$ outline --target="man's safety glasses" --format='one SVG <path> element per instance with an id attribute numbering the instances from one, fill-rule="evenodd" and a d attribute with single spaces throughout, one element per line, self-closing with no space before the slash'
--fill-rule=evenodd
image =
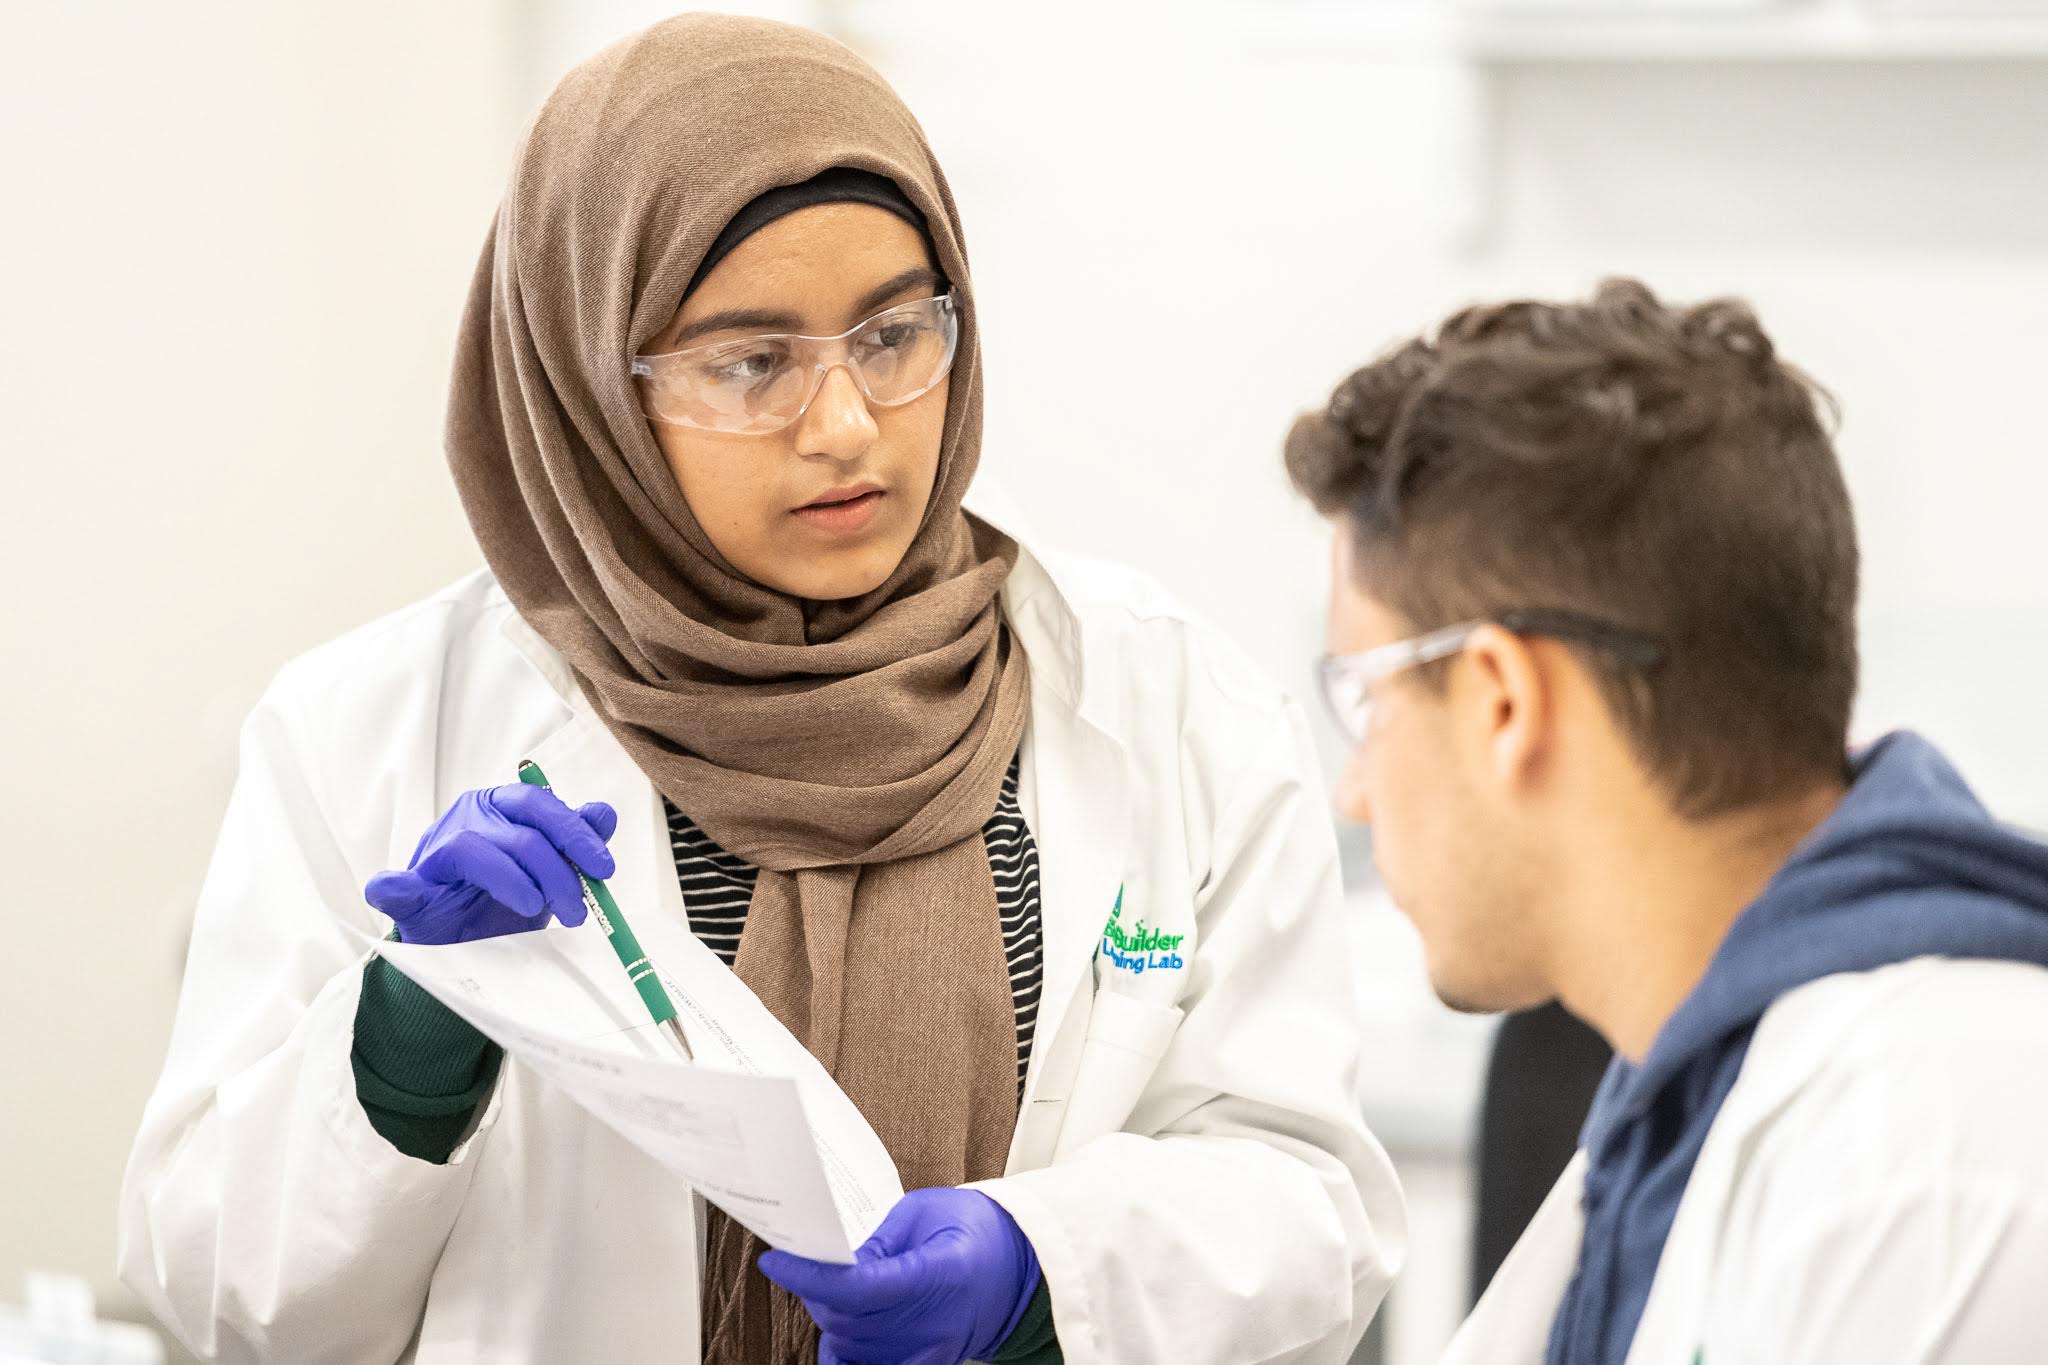
<path id="1" fill-rule="evenodd" d="M 1651 668 L 1664 657 L 1664 647 L 1651 636 L 1565 609 L 1520 609 L 1444 627 L 1412 638 L 1345 655 L 1325 655 L 1319 666 L 1320 690 L 1333 721 L 1351 744 L 1361 743 L 1369 732 L 1372 710 L 1371 689 L 1398 673 L 1460 653 L 1479 629 L 1492 623 L 1517 634 L 1542 636 L 1599 647 L 1639 670 Z"/>
<path id="2" fill-rule="evenodd" d="M 633 358 L 630 372 L 639 379 L 644 413 L 654 421 L 732 434 L 769 435 L 791 425 L 809 408 L 830 368 L 844 364 L 869 403 L 882 407 L 901 406 L 929 392 L 947 376 L 958 346 L 958 299 L 950 293 L 890 308 L 831 338 L 789 334 L 759 335 Z"/>

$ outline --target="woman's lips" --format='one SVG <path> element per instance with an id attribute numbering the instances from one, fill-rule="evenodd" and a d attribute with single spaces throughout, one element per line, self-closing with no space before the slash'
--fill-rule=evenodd
<path id="1" fill-rule="evenodd" d="M 838 534 L 850 534 L 865 530 L 875 519 L 885 493 L 881 490 L 870 490 L 844 500 L 816 502 L 794 509 L 793 514 L 814 528 Z"/>

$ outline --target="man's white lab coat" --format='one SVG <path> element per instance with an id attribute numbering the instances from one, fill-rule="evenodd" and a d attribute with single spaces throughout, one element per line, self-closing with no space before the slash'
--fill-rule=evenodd
<path id="1" fill-rule="evenodd" d="M 1679 1208 L 1627 1361 L 1636 1365 L 2021 1365 L 2048 1360 L 2048 972 L 2030 964 L 1924 958 L 1871 972 L 1828 976 L 1781 997 L 1762 1017 L 1735 1085 L 1713 1123 Z M 1579 1249 L 1585 1153 L 1570 1164 L 1443 1358 L 1442 1365 L 1538 1365 Z"/>

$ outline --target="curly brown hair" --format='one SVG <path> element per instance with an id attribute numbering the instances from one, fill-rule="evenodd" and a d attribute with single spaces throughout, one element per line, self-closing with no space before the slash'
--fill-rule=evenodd
<path id="1" fill-rule="evenodd" d="M 1352 534 L 1359 586 L 1421 630 L 1530 607 L 1571 610 L 1656 637 L 1663 661 L 1645 670 L 1596 647 L 1574 646 L 1639 754 L 1685 815 L 1699 817 L 1757 802 L 1842 769 L 1857 675 L 1855 618 L 1859 558 L 1847 492 L 1830 437 L 1833 400 L 1780 358 L 1749 306 L 1734 299 L 1670 307 L 1636 280 L 1609 280 L 1585 303 L 1517 301 L 1465 309 L 1348 377 L 1322 411 L 1302 416 L 1286 439 L 1285 464 L 1298 490 Z"/>

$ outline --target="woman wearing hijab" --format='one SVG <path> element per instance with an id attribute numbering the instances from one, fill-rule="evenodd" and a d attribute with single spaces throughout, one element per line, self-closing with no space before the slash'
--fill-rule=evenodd
<path id="1" fill-rule="evenodd" d="M 977 489 L 982 387 L 971 281 L 954 201 L 915 120 L 874 72 L 843 47 L 799 28 L 685 15 L 614 47 L 569 75 L 533 123 L 484 252 L 460 335 L 446 445 L 487 570 L 287 666 L 244 729 L 241 772 L 203 894 L 171 1051 L 130 1161 L 122 1212 L 124 1276 L 192 1350 L 217 1360 L 1212 1361 L 1345 1358 L 1387 1286 L 1402 1232 L 1399 1192 L 1354 1103 L 1358 1037 L 1332 838 L 1295 708 L 1154 587 L 1128 572 L 1041 552 Z M 422 943 L 583 930 L 577 871 L 604 879 L 633 913 L 685 922 L 826 1068 L 882 1138 L 908 1191 L 851 1267 L 773 1253 L 373 954 L 366 960 L 351 929 Z M 1076 344 L 1077 382 L 1116 382 L 1109 338 Z M 526 757 L 574 801 L 509 780 Z"/>

